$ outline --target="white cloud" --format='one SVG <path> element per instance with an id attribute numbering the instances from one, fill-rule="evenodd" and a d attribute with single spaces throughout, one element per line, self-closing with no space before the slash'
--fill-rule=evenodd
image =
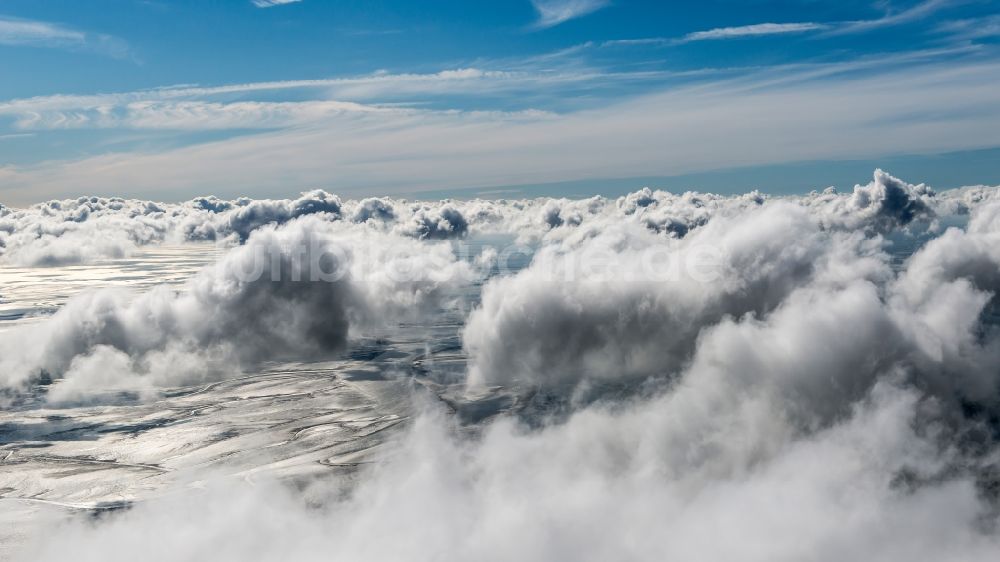
<path id="1" fill-rule="evenodd" d="M 290 4 L 299 2 L 302 0 L 251 0 L 252 3 L 259 8 L 268 8 L 277 6 Z"/>
<path id="2" fill-rule="evenodd" d="M 828 28 L 825 24 L 808 23 L 765 23 L 734 27 L 717 28 L 709 30 L 689 33 L 677 42 L 687 42 L 709 40 L 720 40 L 781 34 L 800 33 Z"/>
<path id="3" fill-rule="evenodd" d="M 17 128 L 31 130 L 57 129 L 108 128 L 192 130 L 239 129 L 245 128 L 266 129 L 299 126 L 350 114 L 363 115 L 369 113 L 405 113 L 406 110 L 373 107 L 347 102 L 325 101 L 290 102 L 243 102 L 219 103 L 196 101 L 134 101 L 121 105 L 105 104 L 62 110 L 32 111 L 17 111 L 14 124 Z"/>
<path id="4" fill-rule="evenodd" d="M 891 11 L 882 17 L 876 19 L 847 22 L 830 31 L 829 35 L 835 35 L 867 32 L 872 30 L 910 23 L 921 20 L 941 10 L 957 4 L 957 0 L 925 0 L 910 8 L 899 12 Z"/>
<path id="5" fill-rule="evenodd" d="M 730 27 L 717 28 L 689 33 L 679 38 L 669 38 L 659 37 L 635 39 L 626 39 L 606 41 L 603 45 L 658 45 L 663 46 L 676 45 L 698 41 L 735 39 L 762 36 L 801 33 L 815 31 L 825 31 L 824 36 L 831 36 L 866 32 L 871 30 L 919 21 L 941 10 L 956 4 L 956 0 L 926 0 L 908 9 L 899 12 L 889 11 L 885 16 L 876 19 L 840 22 L 826 22 L 764 23 Z M 955 34 L 961 37 L 980 37 L 989 36 L 991 32 L 981 30 L 984 26 L 988 30 L 992 23 L 989 19 L 952 22 L 939 27 L 941 31 Z"/>
<path id="6" fill-rule="evenodd" d="M 624 213 L 584 219 L 582 225 L 561 239 L 549 237 L 527 268 L 515 275 L 495 278 L 484 287 L 480 306 L 469 316 L 463 336 L 470 364 L 469 382 L 478 385 L 527 383 L 563 392 L 581 383 L 609 383 L 668 376 L 690 360 L 700 330 L 727 317 L 765 316 L 811 279 L 848 271 L 880 277 L 881 267 L 872 267 L 873 248 L 859 233 L 886 233 L 919 219 L 931 220 L 933 195 L 923 186 L 911 186 L 878 170 L 870 184 L 856 187 L 852 194 L 817 194 L 791 202 L 754 196 L 719 199 L 697 194 L 689 198 L 644 190 L 619 199 L 616 206 Z M 796 239 L 796 250 L 788 252 L 787 239 Z"/>
<path id="7" fill-rule="evenodd" d="M 609 5 L 611 0 L 531 0 L 539 16 L 535 26 L 541 29 L 553 27 L 570 20 L 585 16 Z"/>
<path id="8" fill-rule="evenodd" d="M 216 263 L 191 279 L 179 294 L 164 286 L 136 296 L 120 289 L 88 292 L 72 300 L 46 323 L 35 325 L 1 340 L 2 386 L 17 387 L 43 371 L 56 378 L 82 377 L 83 383 L 72 383 L 58 400 L 76 399 L 89 382 L 109 389 L 137 387 L 119 379 L 155 374 L 164 377 L 155 384 L 186 384 L 220 375 L 219 360 L 229 367 L 221 371 L 231 374 L 241 366 L 279 357 L 331 357 L 344 349 L 350 337 L 360 328 L 391 325 L 395 321 L 415 318 L 446 304 L 446 288 L 468 282 L 473 274 L 466 264 L 457 260 L 448 244 L 433 244 L 335 220 L 340 200 L 314 200 L 317 194 L 306 194 L 284 219 L 279 227 L 267 215 L 284 202 L 257 201 L 236 210 L 232 219 L 258 228 L 245 233 L 246 243 L 231 250 Z M 185 351 L 203 358 L 191 371 L 162 370 L 160 362 Z M 118 368 L 102 372 L 94 367 L 111 358 Z M 140 368 L 128 368 L 129 360 Z"/>
<path id="9" fill-rule="evenodd" d="M 210 190 L 224 194 L 302 189 L 322 185 L 346 193 L 478 187 L 605 177 L 628 177 L 679 174 L 731 166 L 774 163 L 813 159 L 868 158 L 885 155 L 983 148 L 1000 144 L 1000 112 L 995 93 L 1000 84 L 1000 65 L 970 60 L 936 62 L 934 53 L 924 53 L 851 63 L 791 66 L 668 89 L 594 109 L 558 114 L 410 110 L 362 113 L 345 112 L 299 126 L 153 153 L 121 152 L 77 160 L 5 168 L 4 200 L 12 204 L 96 190 L 109 194 L 175 193 L 179 200 Z M 955 111 L 954 99 L 963 99 L 962 111 Z"/>
<path id="10" fill-rule="evenodd" d="M 386 107 L 363 106 L 356 103 L 335 101 L 327 98 L 362 100 L 407 99 L 411 96 L 470 94 L 563 85 L 596 79 L 593 73 L 562 74 L 485 70 L 474 68 L 458 68 L 427 74 L 393 74 L 381 72 L 359 77 L 250 83 L 203 87 L 184 85 L 131 92 L 89 95 L 51 95 L 0 102 L 0 116 L 10 117 L 16 127 L 28 129 L 101 127 L 207 129 L 254 127 L 268 128 L 286 126 L 342 112 L 391 111 Z M 235 94 L 247 96 L 300 89 L 315 96 L 318 91 L 323 99 L 289 102 L 262 101 L 214 102 L 210 99 Z"/>
<path id="11" fill-rule="evenodd" d="M 135 500 L 128 510 L 42 522 L 29 531 L 16 559 L 39 561 L 172 559 L 409 560 L 745 560 L 755 562 L 870 560 L 989 560 L 998 549 L 996 497 L 998 439 L 988 430 L 996 415 L 1000 335 L 987 317 L 1000 284 L 1000 205 L 979 201 L 966 230 L 949 229 L 901 264 L 893 264 L 883 239 L 864 231 L 868 219 L 899 215 L 901 191 L 910 204 L 926 193 L 879 173 L 871 184 L 841 196 L 816 195 L 804 206 L 775 200 L 718 216 L 680 240 L 611 220 L 547 247 L 566 261 L 597 245 L 611 267 L 635 268 L 634 250 L 645 245 L 668 255 L 707 242 L 727 247 L 724 275 L 710 284 L 606 280 L 591 295 L 541 271 L 545 260 L 485 288 L 484 304 L 469 322 L 484 334 L 466 339 L 474 369 L 488 367 L 479 343 L 509 352 L 485 378 L 519 400 L 491 421 L 461 427 L 439 407 L 419 408 L 441 388 L 420 383 L 431 376 L 433 351 L 423 355 L 414 395 L 368 380 L 349 409 L 335 400 L 354 388 L 331 363 L 308 373 L 330 387 L 315 393 L 273 378 L 255 377 L 212 402 L 213 387 L 200 388 L 192 401 L 161 404 L 175 413 L 168 424 L 148 423 L 161 417 L 146 415 L 118 441 L 103 435 L 115 413 L 77 411 L 63 417 L 96 436 L 74 449 L 89 462 L 136 463 L 169 470 L 170 479 L 142 478 L 138 492 L 113 471 L 107 491 L 62 469 L 59 484 L 23 493 L 31 450 L 11 452 L 7 499 L 93 501 L 98 497 Z M 69 379 L 51 386 L 59 399 L 75 399 L 90 386 L 140 389 L 133 357 L 163 334 L 184 336 L 196 348 L 219 338 L 264 357 L 312 350 L 308 342 L 341 343 L 341 306 L 388 302 L 390 311 L 421 295 L 424 285 L 364 284 L 360 275 L 345 286 L 231 283 L 250 251 L 316 235 L 329 244 L 357 246 L 356 259 L 399 244 L 398 259 L 415 259 L 420 272 L 433 271 L 428 252 L 455 266 L 448 248 L 307 220 L 260 233 L 193 281 L 190 295 L 161 291 L 132 298 L 82 297 L 40 326 L 58 356 L 85 348 L 63 365 Z M 381 441 L 385 432 L 325 433 L 290 459 L 280 447 L 326 425 L 355 425 L 349 413 L 402 403 L 416 410 L 393 440 Z M 704 203 L 643 191 L 610 205 L 624 212 Z M 53 428 L 51 412 L 32 410 L 33 422 L 8 425 L 37 441 Z M 366 462 L 349 473 L 315 466 L 338 453 L 338 444 Z M 579 379 L 604 382 L 599 403 L 577 400 Z M 447 405 L 487 407 L 458 382 Z M 4 333 L 1 363 L 41 345 L 17 345 Z M 288 412 L 289 418 L 244 418 L 248 409 Z M 267 474 L 287 474 L 288 487 L 272 485 Z M 226 480 L 207 479 L 204 467 L 216 468 Z M 299 406 L 322 399 L 323 414 Z M 37 453 L 52 459 L 61 441 Z M 524 387 L 503 366 L 515 366 Z M 835 229 L 817 218 L 838 218 Z M 567 210 L 586 201 L 559 202 Z M 539 388 L 538 381 L 570 382 Z M 456 362 L 450 346 L 440 355 Z"/>
<path id="12" fill-rule="evenodd" d="M 938 26 L 937 31 L 951 36 L 956 39 L 963 40 L 972 40 L 984 38 L 988 38 L 1000 36 L 1000 15 L 991 15 L 981 18 L 963 19 L 944 22 Z"/>
<path id="13" fill-rule="evenodd" d="M 0 45 L 41 47 L 88 51 L 118 58 L 126 58 L 129 54 L 129 46 L 120 39 L 104 34 L 92 34 L 53 23 L 40 21 L 17 19 L 0 16 Z"/>
<path id="14" fill-rule="evenodd" d="M 0 17 L 0 44 L 15 45 L 57 45 L 72 44 L 81 45 L 85 43 L 86 35 L 82 32 L 70 29 L 51 23 L 36 21 L 13 19 Z"/>

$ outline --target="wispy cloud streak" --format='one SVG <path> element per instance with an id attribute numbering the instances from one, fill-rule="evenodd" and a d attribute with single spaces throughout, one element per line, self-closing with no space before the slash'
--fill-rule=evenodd
<path id="1" fill-rule="evenodd" d="M 86 37 L 84 33 L 47 22 L 13 19 L 0 17 L 0 44 L 13 45 L 27 45 L 46 46 L 72 44 L 85 44 Z"/>
<path id="2" fill-rule="evenodd" d="M 186 85 L 139 91 L 88 95 L 57 95 L 0 101 L 0 118 L 8 118 L 14 128 L 35 130 L 77 128 L 134 128 L 181 129 L 272 128 L 300 124 L 307 120 L 342 112 L 361 113 L 387 110 L 448 96 L 476 96 L 483 94 L 530 92 L 536 95 L 546 92 L 555 93 L 611 79 L 627 84 L 651 83 L 664 77 L 656 72 L 610 73 L 597 69 L 572 67 L 559 72 L 539 71 L 526 62 L 519 68 L 508 70 L 461 68 L 423 74 L 391 74 L 382 72 L 356 77 L 235 84 L 205 87 Z M 311 100 L 283 101 L 273 99 L 290 91 L 297 91 Z"/>
<path id="3" fill-rule="evenodd" d="M 825 29 L 829 26 L 824 24 L 808 22 L 801 23 L 765 23 L 742 26 L 718 28 L 690 33 L 676 41 L 681 43 L 710 40 L 720 40 L 783 34 L 796 33 Z"/>
<path id="4" fill-rule="evenodd" d="M 300 2 L 302 0 L 250 0 L 254 5 L 259 8 L 267 8 L 284 5 Z"/>
<path id="5" fill-rule="evenodd" d="M 878 19 L 830 22 L 763 23 L 740 26 L 715 28 L 707 30 L 692 32 L 677 38 L 659 37 L 613 40 L 602 43 L 603 46 L 672 46 L 701 41 L 739 39 L 775 35 L 784 35 L 811 32 L 824 32 L 823 36 L 833 36 L 860 33 L 919 21 L 939 11 L 957 3 L 956 0 L 926 0 L 908 9 L 897 12 L 890 12 Z M 964 26 L 965 33 L 974 33 L 975 24 L 969 19 Z M 957 33 L 958 29 L 942 29 L 942 31 Z M 987 32 L 976 37 L 990 36 L 994 33 Z M 962 22 L 956 22 L 956 27 L 962 26 Z M 989 25 L 989 19 L 982 22 Z"/>
<path id="6" fill-rule="evenodd" d="M 570 20 L 584 16 L 599 10 L 610 4 L 609 0 L 532 0 L 539 17 L 534 27 L 538 29 L 543 29 L 553 27 Z"/>
<path id="7" fill-rule="evenodd" d="M 968 41 L 985 38 L 996 37 L 1000 36 L 1000 14 L 996 14 L 980 18 L 956 20 L 942 23 L 937 27 L 936 31 L 950 35 L 953 39 Z"/>
<path id="8" fill-rule="evenodd" d="M 53 23 L 0 16 L 0 45 L 52 48 L 93 52 L 116 58 L 128 58 L 129 48 L 125 41 L 106 34 L 92 34 Z"/>
<path id="9" fill-rule="evenodd" d="M 956 4 L 956 0 L 926 0 L 910 8 L 899 12 L 889 12 L 885 16 L 876 19 L 847 22 L 830 31 L 828 35 L 839 35 L 868 32 L 872 30 L 906 24 L 921 20 L 935 13 L 952 5 Z"/>
<path id="10" fill-rule="evenodd" d="M 717 169 L 721 161 L 731 166 L 823 159 L 849 159 L 899 153 L 928 153 L 979 148 L 1000 144 L 1000 122 L 995 93 L 1000 81 L 1000 67 L 994 64 L 932 60 L 920 61 L 892 57 L 874 62 L 795 67 L 670 89 L 601 108 L 557 114 L 509 114 L 456 111 L 329 111 L 323 107 L 253 107 L 291 127 L 155 153 L 122 152 L 83 159 L 9 168 L 3 171 L 5 199 L 39 197 L 38 186 L 45 186 L 46 194 L 77 194 L 97 185 L 109 192 L 133 195 L 154 189 L 192 196 L 205 189 L 237 186 L 242 190 L 271 190 L 331 184 L 344 193 L 371 190 L 410 191 L 565 181 L 587 178 L 670 175 Z M 240 113 L 242 107 L 188 107 L 186 115 L 200 111 Z M 163 115 L 142 116 L 147 126 L 160 125 Z M 212 118 L 223 125 L 235 118 L 218 114 Z M 907 105 L 899 104 L 899 92 L 907 92 Z M 964 108 L 954 108 L 954 99 L 963 99 Z M 171 114 L 166 122 L 188 121 Z M 876 68 L 885 72 L 862 72 Z"/>

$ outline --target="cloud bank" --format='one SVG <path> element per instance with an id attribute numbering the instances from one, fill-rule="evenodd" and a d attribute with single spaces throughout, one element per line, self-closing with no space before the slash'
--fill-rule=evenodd
<path id="1" fill-rule="evenodd" d="M 246 204 L 207 198 L 179 205 L 235 237 L 232 251 L 178 292 L 159 290 L 131 296 L 100 292 L 81 295 L 48 319 L 0 340 L 4 384 L 17 385 L 42 371 L 60 380 L 53 400 L 71 402 L 85 388 L 138 380 L 163 385 L 156 364 L 177 377 L 186 356 L 202 367 L 217 358 L 244 367 L 269 359 L 312 360 L 349 347 L 352 333 L 365 326 L 436 313 L 448 290 L 472 290 L 482 283 L 448 242 L 499 232 L 533 246 L 533 257 L 523 269 L 500 270 L 482 286 L 479 304 L 463 319 L 460 371 L 448 382 L 427 357 L 408 397 L 418 413 L 373 459 L 344 478 L 271 481 L 263 470 L 217 481 L 198 471 L 188 475 L 193 483 L 97 520 L 56 520 L 22 550 L 29 560 L 153 558 L 419 560 L 659 560 L 665 557 L 695 560 L 961 560 L 986 559 L 999 548 L 997 491 L 1000 339 L 996 307 L 1000 276 L 1000 189 L 979 186 L 941 193 L 876 170 L 871 181 L 843 194 L 830 190 L 789 198 L 667 193 L 645 189 L 620 198 L 413 202 L 376 197 L 354 202 L 315 192 L 296 200 L 260 203 L 270 217 L 286 217 L 297 207 L 318 211 L 255 227 L 240 245 L 232 220 Z M 511 398 L 484 421 L 462 421 L 457 409 L 484 404 L 483 395 Z M 312 258 L 319 256 L 323 275 L 344 267 L 346 275 L 309 283 Z"/>
<path id="2" fill-rule="evenodd" d="M 294 199 L 221 199 L 209 195 L 178 204 L 116 198 L 89 197 L 48 201 L 21 210 L 0 206 L 0 263 L 29 266 L 57 266 L 125 256 L 148 244 L 214 241 L 225 245 L 245 242 L 253 231 L 265 225 L 279 225 L 302 216 L 316 215 L 326 221 L 359 224 L 377 231 L 424 240 L 462 239 L 472 235 L 499 233 L 514 235 L 522 242 L 563 239 L 577 227 L 590 234 L 612 222 L 639 225 L 649 230 L 679 239 L 717 214 L 731 215 L 762 205 L 768 198 L 757 192 L 730 197 L 694 192 L 675 194 L 646 188 L 617 199 L 595 197 L 584 200 L 557 199 L 412 201 L 387 197 L 346 200 L 322 190 L 307 191 Z M 889 231 L 917 219 L 930 219 L 939 206 L 944 214 L 966 214 L 979 201 L 993 197 L 989 188 L 958 190 L 937 196 L 928 186 L 907 184 L 879 170 L 871 184 L 856 187 L 850 196 L 830 190 L 791 200 L 805 206 L 827 227 Z"/>
<path id="3" fill-rule="evenodd" d="M 454 258 L 448 245 L 434 245 L 368 230 L 353 229 L 312 216 L 304 216 L 279 227 L 275 224 L 259 228 L 212 266 L 189 281 L 179 292 L 164 286 L 138 296 L 118 289 L 85 293 L 73 299 L 47 322 L 12 334 L 1 342 L 3 386 L 15 389 L 42 379 L 67 379 L 50 398 L 66 400 L 101 376 L 105 388 L 135 390 L 127 385 L 158 386 L 182 384 L 238 373 L 239 365 L 252 365 L 264 360 L 334 357 L 346 348 L 349 336 L 365 328 L 391 325 L 446 303 L 447 288 L 473 278 L 472 270 Z M 238 214 L 233 218 L 244 224 L 245 216 Z M 176 361 L 192 354 L 197 360 Z"/>

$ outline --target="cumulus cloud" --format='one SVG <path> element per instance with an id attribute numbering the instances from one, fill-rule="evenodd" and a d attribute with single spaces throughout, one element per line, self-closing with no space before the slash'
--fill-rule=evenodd
<path id="1" fill-rule="evenodd" d="M 398 231 L 407 235 L 421 239 L 436 239 L 459 238 L 464 237 L 468 231 L 468 222 L 459 210 L 453 205 L 447 204 L 440 206 L 430 206 L 418 204 L 411 208 L 410 219 L 400 225 Z"/>
<path id="2" fill-rule="evenodd" d="M 245 197 L 235 201 L 226 201 L 213 197 L 200 197 L 181 204 L 171 204 L 115 198 L 83 197 L 72 200 L 54 200 L 21 210 L 6 210 L 0 217 L 0 260 L 12 264 L 34 266 L 74 264 L 129 255 L 139 246 L 166 242 L 217 241 L 231 237 L 244 242 L 253 230 L 266 225 L 281 224 L 304 215 L 319 214 L 332 221 L 340 217 L 341 202 L 338 197 L 318 189 L 301 194 L 297 199 L 277 200 L 253 200 Z"/>
<path id="3" fill-rule="evenodd" d="M 0 215 L 0 261 L 18 265 L 59 265 L 85 262 L 106 257 L 121 257 L 129 254 L 138 246 L 164 240 L 169 228 L 164 207 L 154 203 L 134 201 L 116 198 L 82 197 L 74 200 L 52 201 L 23 210 L 9 209 Z"/>
<path id="4" fill-rule="evenodd" d="M 396 217 L 396 213 L 393 202 L 387 198 L 368 198 L 359 202 L 355 207 L 351 220 L 357 223 L 365 223 L 369 221 L 382 222 L 392 222 Z"/>
<path id="5" fill-rule="evenodd" d="M 745 255 L 737 269 L 746 275 L 761 262 L 753 258 L 764 239 L 777 238 L 788 247 L 801 245 L 831 266 L 803 276 L 785 268 L 791 288 L 771 310 L 707 320 L 687 362 L 678 367 L 676 381 L 637 399 L 586 406 L 561 422 L 532 429 L 509 417 L 487 425 L 478 437 L 462 437 L 451 422 L 434 412 L 421 416 L 345 498 L 318 482 L 306 494 L 322 507 L 308 507 L 298 492 L 268 483 L 249 488 L 232 483 L 149 502 L 97 526 L 78 524 L 60 527 L 57 540 L 39 541 L 29 555 L 39 560 L 59 559 L 71 548 L 96 556 L 126 559 L 162 541 L 164 526 L 185 537 L 180 552 L 193 558 L 227 544 L 224 559 L 258 558 L 262 552 L 308 560 L 332 556 L 356 559 L 560 559 L 605 560 L 609 557 L 774 560 L 841 560 L 845 556 L 882 560 L 980 559 L 995 550 L 995 444 L 983 429 L 967 380 L 947 378 L 950 389 L 933 384 L 934 371 L 955 374 L 965 359 L 997 341 L 972 341 L 954 357 L 928 356 L 904 329 L 915 318 L 896 318 L 917 310 L 882 293 L 903 294 L 902 283 L 942 250 L 927 246 L 896 279 L 883 257 L 822 228 L 800 207 L 781 205 L 719 228 L 737 238 L 788 213 L 796 229 L 772 228 L 733 253 Z M 977 246 L 972 237 L 995 234 L 990 218 L 979 218 L 967 234 L 956 234 L 953 250 Z M 946 267 L 946 275 L 962 291 L 962 268 Z M 545 367 L 578 365 L 571 353 Z M 996 392 L 975 403 L 993 412 Z M 523 326 L 543 337 L 549 325 Z M 393 541 L 372 541 L 390 529 Z M 997 289 L 988 279 L 975 287 Z M 961 322 L 944 324 L 967 333 Z"/>
<path id="6" fill-rule="evenodd" d="M 316 190 L 302 195 L 299 199 L 292 201 L 254 200 L 247 201 L 232 213 L 228 218 L 228 228 L 239 236 L 241 240 L 247 239 L 252 231 L 263 225 L 270 224 L 280 224 L 297 217 L 317 213 L 326 213 L 334 217 L 339 217 L 341 206 L 340 199 L 321 190 Z"/>
<path id="7" fill-rule="evenodd" d="M 24 209 L 0 209 L 0 261 L 17 265 L 63 265 L 131 255 L 138 247 L 166 242 L 205 241 L 245 241 L 253 230 L 269 224 L 281 224 L 300 216 L 315 214 L 329 221 L 347 221 L 417 239 L 458 239 L 489 233 L 514 234 L 522 244 L 561 240 L 579 228 L 595 232 L 614 222 L 634 223 L 670 237 L 682 238 L 717 215 L 732 216 L 764 205 L 769 199 L 758 191 L 732 197 L 698 192 L 672 193 L 645 188 L 619 198 L 562 199 L 409 201 L 387 197 L 345 201 L 320 189 L 306 192 L 294 199 L 249 199 L 225 200 L 209 196 L 174 204 L 116 198 L 84 197 L 71 200 L 54 200 Z M 885 232 L 914 222 L 927 223 L 939 215 L 967 214 L 979 201 L 992 198 L 994 189 L 974 188 L 944 192 L 940 197 L 926 185 L 912 185 L 877 170 L 872 182 L 845 195 L 832 190 L 792 199 L 809 209 L 825 227 Z"/>
<path id="8" fill-rule="evenodd" d="M 941 298 L 956 299 L 947 320 L 953 338 L 969 338 L 988 299 L 976 291 L 994 291 L 996 262 L 986 231 L 998 222 L 991 203 L 977 206 L 967 232 L 950 230 L 912 257 L 906 270 L 895 283 L 884 235 L 936 217 L 937 196 L 926 186 L 909 184 L 878 170 L 872 182 L 845 196 L 829 190 L 802 198 L 769 201 L 757 194 L 725 199 L 690 193 L 679 196 L 643 190 L 618 199 L 614 214 L 588 219 L 568 234 L 546 236 L 530 267 L 514 275 L 492 279 L 484 288 L 481 306 L 470 315 L 464 333 L 472 384 L 520 384 L 560 391 L 583 384 L 634 384 L 636 380 L 671 378 L 695 356 L 708 329 L 730 318 L 763 318 L 782 310 L 808 288 L 823 295 L 850 286 L 879 288 L 872 296 L 888 291 L 894 304 L 904 286 L 911 302 L 918 302 L 917 289 L 941 291 Z M 894 321 L 867 319 L 861 324 L 908 333 L 922 321 L 911 305 L 906 314 L 875 299 L 869 308 L 883 309 Z M 925 256 L 956 237 L 966 249 Z M 555 230 L 553 205 L 545 206 L 543 221 Z M 954 263 L 962 279 L 950 279 L 941 266 Z M 993 351 L 982 351 L 977 372 L 991 360 Z M 938 327 L 923 335 L 943 339 L 948 330 Z M 916 282 L 922 269 L 943 277 Z M 971 278 L 979 289 L 969 292 L 963 287 Z M 956 339 L 945 347 L 962 347 Z M 923 314 L 945 314 L 941 308 Z"/>
<path id="9" fill-rule="evenodd" d="M 137 377 L 132 374 L 138 370 L 128 354 L 112 346 L 99 345 L 94 347 L 86 354 L 77 356 L 72 359 L 65 373 L 65 382 L 55 386 L 46 397 L 51 404 L 72 404 L 82 401 L 100 402 L 115 399 L 119 396 L 133 393 L 139 397 L 149 398 L 156 395 L 151 377 Z"/>
<path id="10" fill-rule="evenodd" d="M 536 254 L 522 272 L 502 272 L 483 286 L 480 305 L 465 319 L 462 356 L 469 363 L 455 383 L 420 380 L 411 397 L 420 413 L 368 463 L 344 479 L 297 480 L 291 485 L 267 481 L 264 469 L 215 482 L 199 471 L 187 475 L 193 483 L 98 520 L 55 521 L 22 550 L 25 560 L 170 558 L 412 560 L 659 560 L 665 558 L 696 560 L 987 560 L 997 549 L 997 488 L 1000 339 L 995 312 L 1000 280 L 1000 204 L 986 187 L 939 193 L 877 171 L 871 182 L 842 195 L 831 191 L 792 198 L 672 194 L 646 189 L 618 198 L 418 203 L 380 199 L 339 202 L 338 213 L 323 211 L 250 230 L 247 240 L 177 293 L 165 289 L 142 295 L 102 292 L 76 298 L 52 318 L 0 341 L 0 373 L 41 372 L 59 380 L 49 398 L 66 404 L 86 398 L 87 389 L 142 394 L 159 380 L 158 365 L 170 364 L 171 378 L 188 369 L 180 358 L 196 356 L 195 365 L 247 365 L 274 357 L 309 360 L 343 348 L 357 327 L 393 321 L 438 299 L 467 268 L 440 238 L 481 233 L 530 231 Z M 886 236 L 905 234 L 916 222 L 940 219 L 946 210 L 969 214 L 967 225 L 938 232 L 899 263 L 893 260 Z M 449 412 L 491 393 L 513 396 L 490 422 L 466 422 Z M 192 212 L 223 217 L 250 204 L 205 198 L 183 204 Z M 327 256 L 322 272 L 343 266 L 349 274 L 320 284 L 305 282 L 314 256 Z M 302 199 L 325 210 L 332 198 L 306 194 Z M 492 266 L 501 255 L 483 251 L 480 265 Z M 240 281 L 259 267 L 262 277 Z M 423 367 L 433 376 L 430 351 Z M 257 251 L 276 258 L 251 260 Z"/>
<path id="11" fill-rule="evenodd" d="M 872 182 L 863 186 L 857 185 L 849 197 L 839 196 L 833 188 L 820 193 L 814 193 L 803 199 L 803 203 L 815 209 L 826 226 L 836 228 L 853 229 L 870 229 L 882 232 L 888 232 L 896 228 L 905 226 L 918 219 L 929 220 L 936 216 L 933 207 L 935 199 L 935 192 L 924 184 L 912 185 L 892 176 L 881 170 L 875 170 Z"/>
<path id="12" fill-rule="evenodd" d="M 257 229 L 244 244 L 235 248 L 177 292 L 165 285 L 138 296 L 122 290 L 100 290 L 79 295 L 47 321 L 15 333 L 1 341 L 3 386 L 16 388 L 37 378 L 68 379 L 54 394 L 60 402 L 92 380 L 104 385 L 119 380 L 118 373 L 145 375 L 158 384 L 175 384 L 216 377 L 242 365 L 280 358 L 331 357 L 342 351 L 354 331 L 368 327 L 391 326 L 393 320 L 418 315 L 427 307 L 444 305 L 448 287 L 468 281 L 472 273 L 465 264 L 457 261 L 448 246 L 430 245 L 385 234 L 352 230 L 311 215 L 293 220 L 284 226 Z M 195 369 L 166 368 L 184 351 L 200 355 Z M 95 374 L 94 364 L 108 365 L 104 372 Z M 301 209 L 317 202 L 308 198 L 296 208 Z"/>
<path id="13" fill-rule="evenodd" d="M 972 210 L 991 201 L 1000 200 L 1000 191 L 995 187 L 984 186 L 980 185 L 945 191 L 938 196 L 935 201 L 935 208 L 940 215 L 969 215 Z"/>
<path id="14" fill-rule="evenodd" d="M 823 273 L 833 260 L 851 260 L 836 267 L 870 269 L 871 249 L 847 250 L 865 243 L 855 235 L 832 235 L 823 231 L 816 220 L 800 207 L 785 203 L 772 205 L 734 217 L 717 217 L 680 240 L 660 235 L 638 225 L 608 227 L 592 236 L 566 238 L 560 246 L 543 246 L 528 269 L 513 276 L 492 280 L 483 290 L 482 307 L 471 314 L 463 336 L 471 362 L 470 381 L 485 384 L 508 384 L 521 380 L 546 386 L 588 379 L 619 380 L 670 375 L 691 356 L 701 329 L 729 316 L 768 312 L 784 300 L 787 294 L 813 276 Z M 794 246 L 788 246 L 788 236 L 799 240 Z"/>

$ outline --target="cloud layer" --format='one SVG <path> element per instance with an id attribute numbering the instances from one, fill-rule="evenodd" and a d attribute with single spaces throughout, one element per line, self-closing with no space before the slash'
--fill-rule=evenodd
<path id="1" fill-rule="evenodd" d="M 940 193 L 876 170 L 871 181 L 844 194 L 829 190 L 791 198 L 667 193 L 645 189 L 620 198 L 413 202 L 382 198 L 349 201 L 316 191 L 288 201 L 227 201 L 204 198 L 159 211 L 178 224 L 197 219 L 236 245 L 179 292 L 160 290 L 134 296 L 98 291 L 75 298 L 55 315 L 0 340 L 4 384 L 15 387 L 41 375 L 60 379 L 49 393 L 54 404 L 73 403 L 92 385 L 147 393 L 187 376 L 204 377 L 206 365 L 252 366 L 267 360 L 311 361 L 348 348 L 357 330 L 421 315 L 435 316 L 451 291 L 477 290 L 482 280 L 447 241 L 501 234 L 530 246 L 532 257 L 524 269 L 503 269 L 503 251 L 479 256 L 495 268 L 477 306 L 463 319 L 460 372 L 436 373 L 431 349 L 423 356 L 409 401 L 419 414 L 351 477 L 273 482 L 264 470 L 216 481 L 198 470 L 186 476 L 194 483 L 95 522 L 70 518 L 24 547 L 25 560 L 61 560 L 71 552 L 94 561 L 214 556 L 223 560 L 270 558 L 380 560 L 724 559 L 761 560 L 963 560 L 987 558 L 996 548 L 1000 337 L 995 306 L 1000 283 L 1000 199 L 997 188 L 973 187 Z M 468 421 L 454 413 L 501 403 L 486 421 Z"/>
<path id="2" fill-rule="evenodd" d="M 283 226 L 265 226 L 248 235 L 245 243 L 235 248 L 176 292 L 165 286 L 139 296 L 118 290 L 94 291 L 75 298 L 46 322 L 9 335 L 0 344 L 4 387 L 17 388 L 41 379 L 68 379 L 49 397 L 61 401 L 70 399 L 89 384 L 100 383 L 104 389 L 134 390 L 159 385 L 183 384 L 235 374 L 240 365 L 252 365 L 264 360 L 329 358 L 344 350 L 351 335 L 368 327 L 389 326 L 444 304 L 450 287 L 469 282 L 474 272 L 453 256 L 448 245 L 434 245 L 330 222 L 313 215 L 296 219 Z"/>
<path id="3" fill-rule="evenodd" d="M 529 184 L 603 177 L 640 177 L 683 174 L 734 166 L 826 159 L 870 158 L 874 155 L 922 153 L 983 148 L 999 144 L 995 95 L 1000 70 L 992 63 L 970 59 L 952 64 L 935 63 L 946 53 L 903 53 L 870 60 L 772 68 L 733 76 L 706 75 L 701 80 L 591 108 L 555 113 L 547 111 L 459 111 L 346 104 L 326 101 L 284 102 L 191 102 L 192 92 L 179 91 L 137 93 L 106 98 L 20 100 L 0 106 L 1 112 L 31 127 L 145 127 L 157 131 L 203 126 L 263 131 L 198 144 L 149 152 L 117 151 L 79 159 L 1 167 L 6 204 L 38 201 L 40 184 L 50 194 L 101 192 L 148 198 L 150 191 L 187 197 L 222 188 L 230 197 L 250 189 L 254 193 L 276 193 L 335 185 L 341 193 L 392 193 Z M 452 76 L 387 76 L 330 85 L 356 100 L 373 91 L 383 100 L 387 88 L 452 89 L 457 93 L 509 88 L 508 92 L 533 91 L 541 81 L 555 89 L 604 82 L 608 75 L 573 74 L 556 79 L 541 72 L 511 73 L 481 71 Z M 949 104 L 960 97 L 966 106 L 959 112 Z M 898 103 L 899 91 L 907 91 L 907 103 Z M 710 144 L 714 151 L 696 149 Z"/>

